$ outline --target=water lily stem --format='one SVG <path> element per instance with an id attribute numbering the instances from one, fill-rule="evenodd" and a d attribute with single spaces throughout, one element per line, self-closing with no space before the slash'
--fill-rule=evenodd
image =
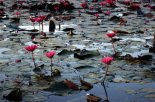
<path id="1" fill-rule="evenodd" d="M 102 81 L 104 83 L 105 80 L 107 75 L 108 69 L 108 65 L 106 65 L 106 70 L 105 75 Z"/>
<path id="2" fill-rule="evenodd" d="M 43 20 L 42 22 L 42 33 L 44 28 L 43 25 Z"/>
<path id="3" fill-rule="evenodd" d="M 53 65 L 52 60 L 51 58 L 51 77 L 53 74 L 53 70 L 52 69 Z"/>
<path id="4" fill-rule="evenodd" d="M 39 23 L 39 33 L 40 31 L 40 21 Z"/>
<path id="5" fill-rule="evenodd" d="M 35 23 L 33 21 L 33 26 L 35 30 L 35 24 L 34 26 Z"/>
<path id="6" fill-rule="evenodd" d="M 116 54 L 115 46 L 114 45 L 113 41 L 111 41 L 114 53 Z M 111 38 L 111 40 L 112 40 L 112 39 Z"/>
<path id="7" fill-rule="evenodd" d="M 103 86 L 105 93 L 106 97 L 105 101 L 106 99 L 106 102 L 109 102 L 108 94 L 105 86 L 104 81 L 101 85 Z"/>
<path id="8" fill-rule="evenodd" d="M 153 45 L 153 52 L 155 52 L 155 32 L 154 34 Z"/>
<path id="9" fill-rule="evenodd" d="M 34 64 L 35 68 L 36 68 L 35 58 L 34 57 L 34 53 L 32 51 L 32 60 Z"/>

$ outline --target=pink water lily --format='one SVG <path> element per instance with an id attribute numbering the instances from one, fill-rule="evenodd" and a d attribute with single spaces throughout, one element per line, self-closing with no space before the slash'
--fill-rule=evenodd
<path id="1" fill-rule="evenodd" d="M 54 10 L 57 11 L 59 10 L 59 6 L 54 6 Z"/>
<path id="2" fill-rule="evenodd" d="M 112 38 L 117 35 L 116 34 L 115 32 L 110 32 L 112 33 L 107 33 L 106 35 L 111 38 Z"/>
<path id="3" fill-rule="evenodd" d="M 45 53 L 46 57 L 51 58 L 53 58 L 54 54 L 55 56 L 55 51 L 52 51 Z"/>
<path id="4" fill-rule="evenodd" d="M 113 61 L 113 57 L 105 57 L 101 59 L 101 62 L 107 64 L 108 65 Z"/>
<path id="5" fill-rule="evenodd" d="M 92 6 L 90 6 L 89 9 L 92 10 L 95 8 Z"/>
<path id="6" fill-rule="evenodd" d="M 44 19 L 45 21 L 46 16 L 45 15 L 42 15 L 38 17 L 41 18 L 42 30 L 43 33 L 43 27 L 44 29 L 43 24 Z"/>
<path id="7" fill-rule="evenodd" d="M 35 28 L 34 22 L 36 21 L 36 18 L 34 17 L 30 17 L 30 20 L 33 24 L 34 30 Z"/>
<path id="8" fill-rule="evenodd" d="M 25 49 L 26 50 L 32 53 L 32 60 L 34 64 L 34 65 L 36 69 L 36 65 L 34 55 L 33 51 L 37 49 L 39 47 L 36 45 L 32 45 L 24 47 Z"/>
<path id="9" fill-rule="evenodd" d="M 80 4 L 83 9 L 84 9 L 88 8 L 88 6 L 87 2 L 84 2 Z"/>
<path id="10" fill-rule="evenodd" d="M 104 0 L 103 2 L 100 2 L 101 7 L 102 6 L 105 6 L 107 4 Z"/>
<path id="11" fill-rule="evenodd" d="M 37 49 L 38 46 L 36 45 L 29 45 L 31 46 L 27 46 L 24 48 L 28 51 L 32 52 L 36 49 Z"/>
<path id="12" fill-rule="evenodd" d="M 35 17 L 30 17 L 30 21 L 33 22 L 35 22 L 36 17 L 35 19 Z"/>
<path id="13" fill-rule="evenodd" d="M 36 22 L 40 23 L 42 20 L 42 18 L 38 17 L 36 17 L 35 22 Z"/>
<path id="14" fill-rule="evenodd" d="M 65 1 L 64 0 L 63 5 L 64 7 L 68 7 L 69 5 L 69 3 Z"/>
<path id="15" fill-rule="evenodd" d="M 52 59 L 55 54 L 55 51 L 49 51 L 51 52 L 47 52 L 46 51 L 45 56 L 51 59 L 51 77 L 53 74 L 52 65 L 53 67 Z"/>
<path id="16" fill-rule="evenodd" d="M 99 16 L 99 14 L 97 13 L 93 15 L 96 16 L 97 19 Z"/>
<path id="17" fill-rule="evenodd" d="M 109 65 L 110 65 L 113 60 L 113 57 L 105 57 L 101 59 L 101 62 L 105 64 L 106 64 L 106 70 L 105 75 L 102 81 L 104 83 L 105 80 L 107 75 Z"/>
<path id="18" fill-rule="evenodd" d="M 106 3 L 112 6 L 115 5 L 115 0 L 105 0 Z"/>
<path id="19" fill-rule="evenodd" d="M 40 20 L 43 20 L 47 17 L 45 15 L 42 15 L 38 17 L 42 19 Z"/>
<path id="20" fill-rule="evenodd" d="M 106 36 L 107 36 L 112 39 L 111 40 L 111 41 L 114 53 L 116 54 L 115 45 L 114 47 L 114 42 L 112 40 L 113 37 L 117 35 L 116 34 L 115 32 L 110 32 L 112 33 L 107 33 Z"/>

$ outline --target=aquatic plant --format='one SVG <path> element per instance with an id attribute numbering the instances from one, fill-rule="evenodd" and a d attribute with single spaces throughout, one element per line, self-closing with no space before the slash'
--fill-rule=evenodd
<path id="1" fill-rule="evenodd" d="M 55 54 L 55 51 L 49 51 L 51 52 L 46 52 L 45 55 L 47 57 L 50 59 L 51 59 L 51 74 L 53 73 L 52 66 L 53 66 L 52 59 Z M 51 75 L 51 76 L 52 76 L 53 75 Z"/>
<path id="2" fill-rule="evenodd" d="M 18 17 L 22 14 L 18 11 L 17 11 L 13 13 L 15 14 L 14 15 L 17 17 Z"/>
<path id="3" fill-rule="evenodd" d="M 112 13 L 110 11 L 109 11 L 102 12 L 106 15 L 110 15 Z"/>
<path id="4" fill-rule="evenodd" d="M 101 7 L 102 6 L 106 6 L 106 2 L 105 1 L 101 1 L 103 2 L 100 2 Z"/>
<path id="5" fill-rule="evenodd" d="M 105 57 L 101 59 L 101 62 L 105 64 L 106 64 L 106 70 L 105 75 L 102 81 L 104 83 L 105 80 L 107 75 L 109 65 L 110 65 L 113 60 L 113 57 Z"/>
<path id="6" fill-rule="evenodd" d="M 43 28 L 44 25 L 43 24 L 46 17 L 45 15 L 42 15 L 38 17 L 41 19 L 42 32 L 43 32 L 44 26 Z"/>
<path id="7" fill-rule="evenodd" d="M 90 10 L 94 10 L 94 7 L 92 6 L 89 7 Z"/>
<path id="8" fill-rule="evenodd" d="M 30 17 L 30 20 L 33 24 L 34 30 L 35 28 L 35 24 L 34 26 L 35 22 L 35 19 L 37 18 L 33 17 Z"/>
<path id="9" fill-rule="evenodd" d="M 56 5 L 55 7 L 54 5 L 54 10 L 55 10 L 57 14 L 59 10 L 60 8 L 60 7 Z"/>
<path id="10" fill-rule="evenodd" d="M 38 46 L 36 45 L 29 45 L 31 46 L 26 46 L 25 49 L 26 50 L 32 53 L 32 60 L 34 64 L 35 68 L 36 68 L 35 58 L 34 57 L 34 53 L 33 53 L 35 49 L 37 49 Z"/>
<path id="11" fill-rule="evenodd" d="M 67 86 L 69 88 L 75 90 L 79 90 L 79 86 L 74 83 L 71 81 L 67 79 L 65 79 L 64 82 Z"/>
<path id="12" fill-rule="evenodd" d="M 114 53 L 116 54 L 116 52 L 114 44 L 112 40 L 113 37 L 117 35 L 116 34 L 115 32 L 109 32 L 111 33 L 107 33 L 106 36 L 107 36 L 112 39 L 111 40 L 111 41 Z"/>
<path id="13" fill-rule="evenodd" d="M 87 2 L 84 2 L 79 5 L 84 9 L 88 8 L 88 6 Z"/>
<path id="14" fill-rule="evenodd" d="M 97 13 L 93 15 L 95 16 L 97 21 L 97 25 L 99 25 L 98 20 L 99 14 Z"/>

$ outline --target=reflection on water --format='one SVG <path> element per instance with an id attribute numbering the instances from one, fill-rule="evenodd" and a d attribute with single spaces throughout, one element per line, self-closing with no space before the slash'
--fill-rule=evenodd
<path id="1" fill-rule="evenodd" d="M 104 102 L 105 99 L 109 100 L 109 102 L 153 102 L 155 101 L 150 98 L 149 98 L 144 97 L 151 93 L 144 92 L 140 91 L 142 90 L 150 88 L 154 89 L 155 87 L 155 83 L 144 84 L 128 83 L 107 83 L 105 84 L 96 84 L 92 90 L 85 92 L 87 91 L 82 91 L 79 93 L 75 94 L 71 94 L 67 96 L 56 96 L 52 95 L 48 98 L 46 102 L 78 102 L 86 102 L 86 94 L 89 93 L 93 94 L 102 98 L 102 101 L 100 102 Z M 155 90 L 154 92 L 151 91 L 152 94 L 155 94 Z M 106 102 L 108 102 L 107 100 Z"/>

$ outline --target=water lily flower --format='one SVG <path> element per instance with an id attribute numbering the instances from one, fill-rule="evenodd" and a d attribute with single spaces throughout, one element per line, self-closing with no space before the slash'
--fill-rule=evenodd
<path id="1" fill-rule="evenodd" d="M 87 2 L 84 2 L 80 4 L 83 9 L 84 9 L 88 8 L 88 6 Z"/>
<path id="2" fill-rule="evenodd" d="M 36 19 L 35 17 L 30 17 L 30 20 L 33 24 L 34 29 L 35 29 L 35 25 L 34 24 L 36 23 L 33 23 L 37 20 Z"/>
<path id="3" fill-rule="evenodd" d="M 53 67 L 52 59 L 55 54 L 55 51 L 49 51 L 51 52 L 47 52 L 46 51 L 45 56 L 51 59 L 51 77 L 53 74 L 52 65 Z"/>
<path id="4" fill-rule="evenodd" d="M 39 32 L 40 30 L 40 23 L 44 20 L 40 17 L 36 17 L 35 22 L 39 23 Z"/>
<path id="5" fill-rule="evenodd" d="M 69 6 L 69 4 L 66 0 L 65 2 L 64 0 L 63 5 L 65 8 Z"/>
<path id="6" fill-rule="evenodd" d="M 107 75 L 109 65 L 110 65 L 113 60 L 113 57 L 105 57 L 101 59 L 101 62 L 105 64 L 106 64 L 106 70 L 105 75 L 102 81 L 104 83 L 105 80 Z"/>
<path id="7" fill-rule="evenodd" d="M 36 45 L 29 45 L 31 46 L 27 46 L 24 48 L 28 51 L 32 52 L 36 49 L 37 49 L 38 46 Z"/>
<path id="8" fill-rule="evenodd" d="M 103 63 L 107 64 L 108 65 L 113 61 L 113 57 L 104 57 L 106 58 L 102 58 L 101 61 Z"/>
<path id="9" fill-rule="evenodd" d="M 90 6 L 89 9 L 92 10 L 95 8 L 92 6 Z"/>
<path id="10" fill-rule="evenodd" d="M 117 35 L 116 34 L 115 32 L 111 32 L 106 34 L 110 39 L 111 37 L 111 41 L 114 53 L 116 54 L 116 52 L 114 44 L 112 40 L 113 37 Z"/>
<path id="11" fill-rule="evenodd" d="M 26 50 L 32 53 L 32 60 L 34 64 L 34 65 L 36 69 L 36 65 L 34 55 L 33 51 L 37 49 L 39 47 L 36 45 L 29 45 L 31 46 L 26 46 L 25 49 Z"/>
<path id="12" fill-rule="evenodd" d="M 109 33 L 105 34 L 110 38 L 114 38 L 112 37 L 116 36 L 116 33 L 114 32 Z"/>
<path id="13" fill-rule="evenodd" d="M 41 23 L 42 21 L 41 25 L 42 23 L 42 33 L 43 31 L 43 21 L 45 20 L 46 16 L 42 15 L 38 17 L 41 18 Z"/>
<path id="14" fill-rule="evenodd" d="M 35 23 L 36 22 L 40 23 L 42 20 L 42 18 L 38 17 L 35 19 Z"/>
<path id="15" fill-rule="evenodd" d="M 54 6 L 54 10 L 57 11 L 59 10 L 59 6 Z"/>
<path id="16" fill-rule="evenodd" d="M 111 6 L 115 5 L 115 0 L 105 0 L 105 2 Z"/>
<path id="17" fill-rule="evenodd" d="M 52 51 L 45 53 L 46 57 L 51 58 L 53 58 L 54 54 L 55 56 L 55 51 Z"/>
<path id="18" fill-rule="evenodd" d="M 38 17 L 41 18 L 43 20 L 47 17 L 45 15 L 42 15 Z"/>
<path id="19" fill-rule="evenodd" d="M 100 2 L 101 7 L 102 6 L 105 6 L 107 4 L 104 0 L 103 2 Z"/>
<path id="20" fill-rule="evenodd" d="M 97 20 L 99 16 L 99 14 L 97 13 L 93 15 L 96 16 Z"/>

